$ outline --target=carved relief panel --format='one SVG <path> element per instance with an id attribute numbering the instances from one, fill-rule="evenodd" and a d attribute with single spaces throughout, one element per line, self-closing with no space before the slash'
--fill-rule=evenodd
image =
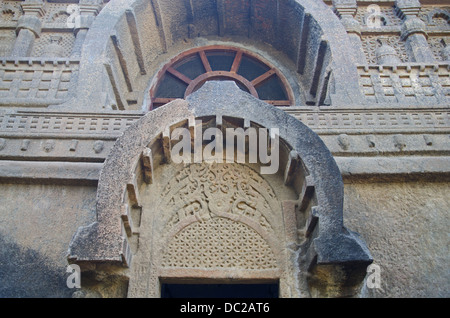
<path id="1" fill-rule="evenodd" d="M 152 204 L 143 199 L 142 218 L 138 251 L 135 257 L 130 284 L 129 297 L 159 297 L 160 282 L 171 281 L 193 281 L 197 282 L 212 281 L 228 282 L 232 280 L 259 280 L 279 282 L 282 295 L 287 293 L 288 278 L 284 235 L 283 216 L 280 202 L 270 184 L 251 168 L 240 164 L 203 164 L 190 164 L 172 173 L 173 168 L 165 166 L 169 173 L 160 180 L 169 180 L 162 189 L 158 201 Z M 153 190 L 158 191 L 156 183 L 147 188 L 155 198 Z"/>

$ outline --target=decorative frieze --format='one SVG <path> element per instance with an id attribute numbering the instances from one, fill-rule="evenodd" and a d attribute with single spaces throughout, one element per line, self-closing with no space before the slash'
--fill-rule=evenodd
<path id="1" fill-rule="evenodd" d="M 0 67 L 0 106 L 47 106 L 53 104 L 60 104 L 69 97 L 69 92 L 76 82 L 79 64 L 78 60 L 67 60 L 23 59 L 16 60 L 2 59 Z"/>
<path id="2" fill-rule="evenodd" d="M 436 157 L 446 157 L 450 155 L 450 142 L 448 134 L 400 134 L 381 134 L 363 135 L 349 132 L 348 134 L 334 135 L 322 135 L 321 137 L 335 157 L 346 157 L 350 156 L 359 157 L 374 157 L 378 158 L 408 156 L 415 156 L 419 161 L 427 155 L 432 155 Z"/>
<path id="3" fill-rule="evenodd" d="M 75 35 L 71 32 L 67 33 L 57 32 L 44 32 L 35 42 L 31 56 L 35 57 L 60 58 L 69 57 L 71 54 L 73 46 L 75 41 Z"/>
<path id="4" fill-rule="evenodd" d="M 437 105 L 442 104 L 447 106 L 450 101 L 450 81 L 448 65 L 444 64 L 432 64 L 428 65 L 420 64 L 410 64 L 408 65 L 402 65 L 386 67 L 380 66 L 374 66 L 366 67 L 362 66 L 358 67 L 359 72 L 361 89 L 366 98 L 368 103 L 373 104 L 379 103 L 384 104 L 389 103 L 411 105 Z"/>
<path id="5" fill-rule="evenodd" d="M 91 137 L 108 135 L 114 138 L 118 137 L 121 133 L 140 117 L 140 115 L 126 115 L 112 114 L 104 116 L 100 115 L 81 114 L 53 113 L 17 112 L 17 113 L 0 115 L 0 134 L 5 135 L 27 135 L 31 134 L 48 136 L 53 135 L 59 136 L 64 139 L 70 136 L 78 137 L 82 136 L 87 137 Z"/>
<path id="6" fill-rule="evenodd" d="M 0 26 L 3 27 L 15 27 L 19 19 L 23 14 L 23 11 L 21 7 L 20 2 L 16 1 L 2 1 L 2 3 L 0 6 Z"/>
<path id="7" fill-rule="evenodd" d="M 57 160 L 63 162 L 69 162 L 73 161 L 84 162 L 82 161 L 96 162 L 103 161 L 108 154 L 115 140 L 76 139 L 76 140 L 39 137 L 23 139 L 19 138 L 6 137 L 0 139 L 0 158 L 3 160 L 15 160 L 20 157 L 23 160 L 50 161 Z"/>
<path id="8" fill-rule="evenodd" d="M 385 35 L 381 36 L 377 35 L 363 35 L 362 38 L 362 43 L 363 49 L 367 59 L 368 64 L 374 65 L 378 64 L 377 57 L 377 51 L 383 44 L 388 45 L 394 49 L 398 58 L 404 63 L 409 62 L 409 57 L 406 50 L 405 43 L 401 40 L 399 35 Z M 379 40 L 382 39 L 382 41 Z"/>
<path id="9" fill-rule="evenodd" d="M 406 146 L 402 148 L 402 152 L 417 155 L 433 153 L 438 156 L 450 153 L 450 145 L 448 137 L 450 130 L 450 110 L 446 108 L 428 108 L 393 109 L 374 108 L 362 109 L 352 108 L 337 110 L 324 107 L 319 109 L 286 108 L 285 111 L 297 118 L 319 135 L 334 155 L 374 156 L 382 154 L 397 155 L 401 154 L 393 136 L 400 135 L 405 136 Z M 108 154 L 112 143 L 131 125 L 141 118 L 142 114 L 105 114 L 101 115 L 87 114 L 65 114 L 46 112 L 17 112 L 0 115 L 0 135 L 2 139 L 0 153 L 1 158 L 13 158 L 22 157 L 43 160 L 49 156 L 63 160 L 104 160 Z M 148 157 L 147 172 L 148 183 L 151 179 L 151 161 Z"/>
<path id="10" fill-rule="evenodd" d="M 431 30 L 435 27 L 439 27 L 441 30 L 444 29 L 450 30 L 449 22 L 450 20 L 450 7 L 423 6 L 422 6 L 421 10 L 418 16 Z"/>
<path id="11" fill-rule="evenodd" d="M 383 42 L 394 49 L 398 58 L 404 63 L 414 62 L 419 63 L 430 63 L 447 61 L 446 43 L 444 39 L 450 35 L 450 7 L 429 4 L 423 5 L 418 1 L 401 1 L 357 1 L 356 13 L 351 13 L 358 24 L 363 48 L 368 64 L 381 65 L 385 63 L 376 59 L 376 52 L 381 46 L 379 42 Z M 353 36 L 354 28 L 348 28 L 348 19 L 343 19 L 341 11 L 347 14 L 349 10 L 347 1 L 332 1 L 333 8 L 338 15 L 350 36 Z M 356 10 L 354 4 L 352 10 Z M 359 64 L 365 64 L 358 61 Z"/>
<path id="12" fill-rule="evenodd" d="M 394 48 L 389 45 L 388 40 L 383 37 L 377 39 L 377 41 L 382 45 L 375 51 L 375 55 L 377 64 L 382 65 L 399 65 L 397 64 L 403 63 L 402 62 L 398 56 L 397 52 Z"/>
<path id="13" fill-rule="evenodd" d="M 10 53 L 16 38 L 16 35 L 15 30 L 7 29 L 0 29 L 0 56 L 9 56 Z"/>
<path id="14" fill-rule="evenodd" d="M 378 12 L 380 19 L 380 27 L 385 29 L 387 27 L 397 26 L 401 23 L 401 19 L 396 15 L 393 6 L 379 6 L 379 12 Z M 370 24 L 368 22 L 371 15 L 371 11 L 370 11 L 368 6 L 363 6 L 359 5 L 355 14 L 355 18 L 362 26 L 366 27 Z"/>
<path id="15" fill-rule="evenodd" d="M 450 111 L 446 109 L 431 111 L 424 109 L 419 109 L 414 111 L 400 110 L 385 110 L 379 109 L 372 111 L 351 110 L 341 111 L 323 111 L 311 112 L 297 111 L 289 112 L 309 127 L 321 135 L 328 134 L 334 134 L 345 131 L 349 132 L 356 131 L 363 133 L 373 132 L 377 131 L 385 133 L 392 131 L 416 132 L 427 131 L 432 131 L 436 132 L 450 129 Z"/>
<path id="16" fill-rule="evenodd" d="M 350 108 L 338 110 L 325 108 L 317 109 L 311 108 L 285 108 L 286 112 L 297 118 L 319 134 L 328 134 L 343 133 L 356 130 L 362 133 L 377 131 L 384 133 L 394 131 L 415 132 L 419 133 L 429 131 L 437 132 L 448 130 L 450 126 L 450 110 L 446 108 L 435 108 L 431 109 L 423 108 L 397 109 L 393 108 L 387 109 L 380 108 L 372 109 Z M 0 136 L 22 136 L 27 135 L 58 136 L 65 139 L 73 137 L 91 137 L 100 136 L 111 139 L 117 138 L 131 125 L 141 117 L 142 113 L 134 113 L 120 114 L 114 113 L 93 115 L 95 114 L 36 112 L 31 112 L 20 111 L 13 113 L 0 114 Z M 446 86 L 450 87 L 450 79 L 447 75 L 448 81 Z"/>

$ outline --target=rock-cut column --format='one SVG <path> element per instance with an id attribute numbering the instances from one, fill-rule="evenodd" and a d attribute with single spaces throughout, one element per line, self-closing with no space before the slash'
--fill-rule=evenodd
<path id="1" fill-rule="evenodd" d="M 22 4 L 22 8 L 24 12 L 24 15 L 20 17 L 16 30 L 17 36 L 11 52 L 11 57 L 26 57 L 30 56 L 32 51 L 35 39 L 39 37 L 41 32 L 42 23 L 41 18 L 44 14 L 44 2 L 41 0 L 28 0 Z"/>
<path id="2" fill-rule="evenodd" d="M 417 0 L 396 0 L 396 9 L 399 16 L 404 19 L 402 26 L 401 38 L 405 43 L 411 58 L 411 62 L 426 63 L 434 63 L 435 61 L 434 55 L 429 46 L 427 40 L 428 35 L 427 35 L 425 23 L 417 17 L 420 11 L 421 3 Z"/>
<path id="3" fill-rule="evenodd" d="M 363 48 L 361 38 L 361 25 L 354 17 L 356 13 L 357 9 L 357 4 L 356 0 L 333 0 L 333 4 L 334 10 L 339 17 L 346 30 L 352 45 L 353 49 L 353 56 L 355 63 L 360 64 L 367 64 L 366 57 Z"/>
<path id="4" fill-rule="evenodd" d="M 77 17 L 76 15 L 74 26 L 75 42 L 71 53 L 71 57 L 77 58 L 81 56 L 82 47 L 88 31 L 95 17 L 100 11 L 101 1 L 97 0 L 80 0 L 78 8 Z"/>

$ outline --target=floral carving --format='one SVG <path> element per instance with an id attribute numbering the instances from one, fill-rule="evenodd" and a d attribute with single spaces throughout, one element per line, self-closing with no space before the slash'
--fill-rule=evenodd
<path id="1" fill-rule="evenodd" d="M 429 37 L 428 40 L 429 45 L 432 52 L 433 52 L 434 56 L 437 61 L 444 61 L 444 59 L 442 53 L 444 49 L 446 46 L 444 40 L 440 37 Z"/>
<path id="2" fill-rule="evenodd" d="M 271 269 L 276 268 L 276 259 L 267 241 L 267 237 L 273 237 L 275 232 L 273 225 L 275 221 L 274 212 L 279 204 L 274 192 L 267 182 L 253 170 L 246 166 L 237 164 L 192 164 L 184 168 L 168 183 L 163 192 L 163 197 L 167 198 L 161 202 L 161 210 L 167 211 L 163 235 L 167 244 L 163 248 L 163 256 L 161 262 L 162 267 L 219 268 Z"/>
<path id="3" fill-rule="evenodd" d="M 207 221 L 194 223 L 187 227 L 173 238 L 167 248 L 162 261 L 162 267 L 195 268 L 241 268 L 253 270 L 270 269 L 276 269 L 277 265 L 275 257 L 267 243 L 257 232 L 248 226 L 242 223 L 233 221 L 227 218 L 213 217 Z"/>
<path id="4" fill-rule="evenodd" d="M 240 217 L 251 220 L 268 231 L 273 231 L 270 220 L 273 216 L 272 207 L 276 202 L 275 194 L 269 185 L 254 171 L 242 165 L 232 164 L 193 164 L 180 171 L 164 190 L 164 195 L 167 199 L 168 211 L 174 211 L 168 223 L 168 228 L 171 228 L 187 217 L 194 216 L 198 222 L 208 220 L 213 216 L 224 216 L 233 218 Z"/>
<path id="5" fill-rule="evenodd" d="M 375 51 L 381 46 L 381 43 L 377 40 L 381 37 L 372 35 L 368 36 L 362 36 L 362 43 L 363 49 L 366 55 L 367 60 L 369 64 L 377 64 Z M 392 35 L 393 36 L 382 36 L 385 43 L 395 49 L 397 55 L 401 60 L 401 61 L 405 63 L 409 61 L 409 59 L 404 42 L 400 40 L 400 37 Z"/>

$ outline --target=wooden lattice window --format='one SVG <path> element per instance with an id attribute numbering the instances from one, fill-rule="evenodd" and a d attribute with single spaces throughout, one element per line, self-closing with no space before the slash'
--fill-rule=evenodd
<path id="1" fill-rule="evenodd" d="M 212 80 L 233 80 L 241 89 L 270 104 L 277 106 L 290 106 L 294 104 L 294 98 L 290 87 L 286 79 L 281 72 L 255 54 L 239 48 L 218 45 L 192 49 L 179 55 L 166 64 L 158 74 L 156 83 L 150 88 L 151 103 L 149 109 L 154 109 L 178 98 L 184 98 L 197 90 L 206 82 Z"/>

